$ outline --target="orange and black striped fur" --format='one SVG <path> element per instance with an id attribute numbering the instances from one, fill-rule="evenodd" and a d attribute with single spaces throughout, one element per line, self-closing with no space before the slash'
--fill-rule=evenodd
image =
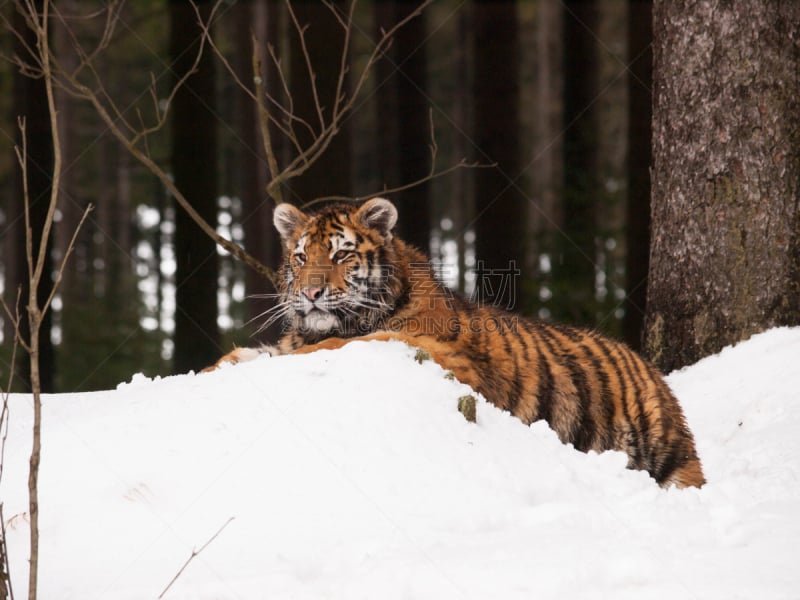
<path id="1" fill-rule="evenodd" d="M 622 450 L 629 455 L 629 468 L 646 470 L 661 486 L 702 486 L 704 478 L 692 437 L 679 404 L 656 369 L 624 345 L 589 331 L 519 317 L 493 307 L 477 306 L 445 289 L 436 279 L 427 257 L 391 234 L 398 214 L 391 202 L 376 197 L 359 207 L 336 205 L 309 216 L 287 203 L 276 208 L 274 220 L 283 244 L 282 287 L 274 317 L 286 320 L 288 330 L 276 346 L 257 350 L 274 354 L 301 353 L 337 348 L 354 339 L 401 340 L 427 351 L 436 362 L 495 404 L 528 424 L 544 418 L 562 441 L 582 451 Z M 219 360 L 235 362 L 249 359 L 258 352 L 240 348 Z"/>

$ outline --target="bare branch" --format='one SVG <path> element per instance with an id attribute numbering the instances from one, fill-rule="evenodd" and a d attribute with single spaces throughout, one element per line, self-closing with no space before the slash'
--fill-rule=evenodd
<path id="1" fill-rule="evenodd" d="M 90 66 L 101 53 L 108 48 L 113 37 L 119 18 L 119 14 L 122 4 L 119 0 L 110 0 L 104 8 L 85 15 L 65 15 L 59 9 L 58 5 L 54 2 L 52 4 L 52 9 L 58 19 L 64 26 L 64 27 L 72 37 L 72 30 L 67 26 L 66 19 L 75 20 L 93 20 L 105 13 L 105 23 L 102 30 L 101 36 L 95 48 L 89 54 L 84 54 L 84 58 L 77 68 L 76 72 L 78 72 L 85 66 Z M 91 69 L 95 76 L 98 75 Z M 82 46 L 79 50 L 83 51 Z"/>
<path id="2" fill-rule="evenodd" d="M 332 14 L 337 20 L 342 29 L 346 31 L 350 29 L 349 23 L 352 23 L 352 18 L 347 21 L 341 16 L 339 12 L 333 4 L 328 0 L 322 0 L 322 2 L 329 10 Z M 351 5 L 351 9 L 349 12 L 351 16 L 353 12 L 352 8 L 353 8 L 357 0 L 352 0 Z"/>
<path id="3" fill-rule="evenodd" d="M 118 20 L 118 11 L 121 10 L 122 3 L 117 0 L 111 0 L 106 11 L 106 21 L 101 38 L 96 48 L 89 56 L 92 61 L 101 51 L 106 49 L 109 45 L 113 36 Z M 54 9 L 57 10 L 57 7 L 54 3 Z"/>
<path id="4" fill-rule="evenodd" d="M 161 599 L 189 565 L 191 561 L 205 549 L 209 545 L 213 542 L 235 517 L 233 515 L 220 527 L 214 535 L 210 538 L 197 550 L 192 550 L 192 553 L 170 582 L 157 598 Z"/>
<path id="5" fill-rule="evenodd" d="M 107 8 L 105 23 L 100 43 L 90 54 L 84 51 L 67 22 L 67 17 L 54 9 L 81 61 L 79 68 L 71 72 L 63 68 L 46 44 L 35 49 L 46 51 L 42 59 L 42 70 L 73 96 L 88 100 L 108 129 L 139 162 L 156 175 L 176 201 L 208 236 L 230 253 L 274 283 L 276 278 L 274 273 L 236 244 L 224 238 L 196 212 L 167 174 L 150 156 L 147 141 L 149 135 L 161 129 L 166 123 L 174 96 L 196 70 L 203 52 L 208 47 L 214 52 L 239 87 L 256 102 L 259 125 L 270 175 L 266 194 L 277 203 L 284 201 L 282 188 L 288 181 L 305 173 L 328 148 L 356 103 L 373 67 L 390 46 L 397 31 L 412 19 L 419 17 L 432 0 L 426 0 L 388 29 L 383 30 L 354 83 L 351 94 L 346 91 L 355 1 L 349 3 L 346 15 L 328 0 L 323 2 L 345 32 L 335 92 L 330 109 L 323 108 L 308 44 L 308 24 L 301 23 L 289 0 L 286 5 L 289 17 L 298 37 L 319 124 L 313 125 L 295 114 L 292 95 L 285 75 L 272 45 L 266 44 L 284 95 L 283 103 L 265 89 L 261 74 L 261 64 L 255 40 L 252 61 L 254 86 L 247 85 L 234 70 L 211 36 L 210 26 L 221 3 L 215 3 L 208 18 L 203 20 L 198 8 L 194 7 L 202 34 L 192 66 L 171 88 L 164 104 L 158 101 L 155 77 L 151 75 L 149 91 L 155 110 L 155 121 L 148 126 L 138 111 L 138 124 L 131 123 L 108 94 L 101 78 L 95 68 L 94 61 L 100 49 L 108 46 L 119 19 L 119 0 L 115 0 Z M 432 135 L 431 150 L 431 169 L 425 178 L 382 192 L 391 193 L 410 188 L 432 178 L 440 177 L 457 169 L 473 166 L 463 161 L 441 173 L 436 173 L 435 160 L 438 149 Z M 286 165 L 281 165 L 272 138 L 276 130 L 294 147 L 295 155 Z M 308 144 L 302 144 L 295 130 L 297 126 L 307 129 L 310 136 Z M 79 72 L 91 73 L 92 88 L 78 77 Z M 47 26 L 32 18 L 40 36 Z"/>
<path id="6" fill-rule="evenodd" d="M 8 319 L 11 321 L 15 334 L 15 343 L 19 343 L 27 353 L 30 349 L 25 340 L 19 335 L 21 318 L 19 312 L 19 306 L 22 288 L 19 286 L 17 294 L 17 299 L 15 305 L 15 311 L 13 314 L 4 299 L 0 296 L 0 302 Z M 10 381 L 7 387 L 11 387 Z"/>
<path id="7" fill-rule="evenodd" d="M 303 204 L 302 208 L 306 209 L 316 205 L 334 201 L 358 203 L 377 196 L 389 196 L 415 187 L 427 182 L 441 178 L 461 169 L 488 168 L 493 168 L 497 166 L 496 163 L 490 164 L 484 164 L 476 162 L 468 163 L 464 158 L 458 163 L 438 172 L 432 174 L 428 174 L 416 180 L 403 185 L 390 188 L 386 188 L 365 195 L 353 197 L 337 196 L 330 196 L 320 197 Z"/>
<path id="8" fill-rule="evenodd" d="M 132 133 L 136 129 L 131 125 L 122 112 L 107 92 L 101 77 L 94 66 L 95 53 L 87 54 L 71 28 L 56 8 L 56 13 L 65 31 L 69 37 L 71 45 L 75 51 L 80 60 L 78 65 L 69 76 L 76 81 L 79 75 L 84 69 L 88 70 L 97 87 L 97 92 L 92 92 L 103 98 L 117 119 Z M 51 73 L 65 73 L 65 69 L 58 67 L 59 64 L 55 55 L 49 55 L 47 58 L 51 65 L 57 65 L 57 69 L 50 68 Z M 107 9 L 110 14 L 113 12 L 113 6 L 111 6 Z M 107 20 L 106 29 L 109 27 Z"/>
<path id="9" fill-rule="evenodd" d="M 343 45 L 340 61 L 340 68 L 334 100 L 334 104 L 332 112 L 332 118 L 335 122 L 339 113 L 339 108 L 343 100 L 343 94 L 342 92 L 348 70 L 348 58 L 350 46 L 350 39 L 351 35 L 354 10 L 355 10 L 356 0 L 352 0 L 347 18 L 347 22 L 344 26 L 345 38 Z M 328 2 L 325 3 L 328 7 L 338 18 L 338 14 L 335 7 Z"/>
<path id="10" fill-rule="evenodd" d="M 53 151 L 53 173 L 49 206 L 42 228 L 36 264 L 29 282 L 27 311 L 30 331 L 30 374 L 34 410 L 32 431 L 33 435 L 28 482 L 30 526 L 30 549 L 28 597 L 32 600 L 37 599 L 39 556 L 39 525 L 38 480 L 41 455 L 41 385 L 39 369 L 39 340 L 40 330 L 44 315 L 39 306 L 37 295 L 43 272 L 54 215 L 57 202 L 61 171 L 61 149 L 53 89 L 48 30 L 50 1 L 45 1 L 43 8 L 41 25 L 34 30 L 37 37 L 37 47 L 41 58 L 50 122 Z M 24 199 L 28 224 L 26 245 L 28 264 L 33 265 L 32 246 L 29 213 L 30 198 L 27 194 Z M 35 21 L 39 18 L 33 4 L 29 3 L 30 17 Z"/>
<path id="11" fill-rule="evenodd" d="M 328 147 L 332 139 L 337 133 L 344 118 L 353 108 L 362 88 L 365 84 L 369 73 L 374 65 L 390 45 L 392 38 L 397 30 L 414 18 L 419 16 L 433 0 L 427 0 L 385 32 L 375 46 L 353 89 L 352 93 L 348 100 L 335 106 L 335 111 L 330 120 L 320 133 L 307 148 L 296 156 L 284 170 L 280 178 L 284 182 L 301 175 L 307 171 L 310 167 Z M 303 44 L 303 50 L 307 63 L 310 59 L 307 50 Z M 316 109 L 321 110 L 318 103 Z M 340 77 L 345 76 L 340 73 Z"/>
<path id="12" fill-rule="evenodd" d="M 64 270 L 70 256 L 74 250 L 75 244 L 79 233 L 83 226 L 86 219 L 93 209 L 93 204 L 88 204 L 83 213 L 74 231 L 70 241 L 63 255 L 57 274 L 49 295 L 45 303 L 42 308 L 42 313 L 46 312 L 49 308 L 55 295 L 58 286 L 62 279 Z"/>
<path id="13" fill-rule="evenodd" d="M 297 32 L 306 66 L 313 97 L 321 130 L 325 129 L 325 121 L 321 104 L 319 98 L 316 83 L 316 78 L 305 38 L 305 33 L 308 28 L 308 24 L 301 26 L 292 7 L 290 0 L 286 0 L 287 9 Z"/>
<path id="14" fill-rule="evenodd" d="M 424 0 L 415 10 L 411 12 L 387 30 L 382 30 L 383 34 L 375 46 L 356 84 L 353 89 L 351 99 L 345 106 L 345 111 L 348 112 L 353 107 L 355 100 L 359 95 L 375 62 L 382 57 L 393 41 L 395 33 L 404 26 L 411 20 L 420 16 L 425 8 L 432 3 L 433 0 Z"/>
<path id="15" fill-rule="evenodd" d="M 37 286 L 41 280 L 45 264 L 49 239 L 58 198 L 60 184 L 62 159 L 60 150 L 61 146 L 59 138 L 59 132 L 50 64 L 49 34 L 48 30 L 50 2 L 45 2 L 43 7 L 41 36 L 37 44 L 41 51 L 44 74 L 44 78 L 53 147 L 53 174 L 51 182 L 51 194 L 47 214 L 42 229 L 37 258 L 37 262 L 31 287 Z"/>
<path id="16" fill-rule="evenodd" d="M 255 97 L 258 111 L 258 120 L 264 148 L 270 173 L 270 180 L 267 186 L 267 193 L 278 204 L 284 201 L 281 189 L 281 181 L 279 177 L 279 167 L 272 142 L 269 125 L 270 115 L 263 101 L 264 93 L 256 37 L 252 36 L 253 45 L 252 60 L 252 67 L 256 93 Z"/>
<path id="17" fill-rule="evenodd" d="M 275 272 L 264 265 L 247 252 L 240 246 L 219 235 L 196 211 L 176 186 L 169 175 L 145 153 L 134 146 L 113 124 L 109 119 L 108 114 L 104 113 L 102 117 L 111 132 L 135 158 L 156 175 L 169 192 L 199 227 L 219 245 L 274 284 L 278 283 Z"/>
<path id="18" fill-rule="evenodd" d="M 497 163 L 485 164 L 477 162 L 468 163 L 463 157 L 457 164 L 437 173 L 436 166 L 438 151 L 438 145 L 436 139 L 432 108 L 429 112 L 430 139 L 429 146 L 431 155 L 429 172 L 425 175 L 414 181 L 405 184 L 390 188 L 385 187 L 380 191 L 357 197 L 330 196 L 318 198 L 304 204 L 302 208 L 309 208 L 315 205 L 331 201 L 350 202 L 360 202 L 379 195 L 388 196 L 413 188 L 422 184 L 439 178 L 464 168 L 495 168 Z"/>
<path id="19" fill-rule="evenodd" d="M 203 36 L 221 63 L 237 84 L 256 104 L 258 112 L 258 120 L 268 164 L 271 180 L 267 187 L 267 194 L 274 199 L 277 204 L 283 202 L 282 194 L 279 185 L 275 186 L 273 182 L 281 183 L 277 180 L 279 169 L 271 140 L 269 125 L 271 118 L 270 114 L 263 102 L 265 96 L 262 77 L 260 60 L 258 54 L 258 47 L 255 35 L 251 35 L 253 43 L 252 64 L 253 79 L 255 87 L 255 94 L 250 90 L 249 86 L 245 85 L 212 38 L 208 24 L 204 23 L 198 6 L 193 4 L 199 26 L 203 32 Z"/>
<path id="20" fill-rule="evenodd" d="M 7 545 L 6 544 L 6 535 L 5 522 L 2 507 L 3 509 L 3 505 L 0 501 L 0 556 L 3 560 L 2 569 L 0 569 L 0 593 L 10 600 L 14 600 L 14 595 L 10 577 L 10 565 Z"/>
<path id="21" fill-rule="evenodd" d="M 0 387 L 0 393 L 3 403 L 0 413 L 0 433 L 3 437 L 0 441 L 0 482 L 2 479 L 4 458 L 9 422 L 8 423 L 9 414 L 8 399 L 12 387 L 15 374 L 17 353 L 21 341 L 19 306 L 22 290 L 20 285 L 17 291 L 17 295 L 15 305 L 15 310 L 13 314 L 3 298 L 0 296 L 0 303 L 7 315 L 13 326 L 14 333 L 7 385 L 4 392 Z"/>
<path id="22" fill-rule="evenodd" d="M 0 22 L 2 22 L 4 29 L 13 35 L 16 39 L 13 44 L 21 46 L 29 56 L 30 60 L 34 60 L 39 67 L 34 67 L 25 61 L 22 57 L 15 55 L 11 57 L 3 55 L 3 59 L 15 66 L 26 76 L 37 78 L 41 77 L 41 66 L 36 51 L 30 46 L 25 38 L 9 21 L 4 12 L 0 12 Z"/>
<path id="23" fill-rule="evenodd" d="M 431 167 L 428 175 L 431 176 L 435 173 L 436 163 L 436 159 L 438 151 L 438 146 L 435 135 L 435 128 L 433 116 L 433 109 L 429 107 L 429 127 L 431 140 L 429 146 L 431 157 Z"/>
<path id="24" fill-rule="evenodd" d="M 219 235 L 214 228 L 205 221 L 176 187 L 169 174 L 152 159 L 146 149 L 139 148 L 138 143 L 149 134 L 161 129 L 166 122 L 170 105 L 179 88 L 183 86 L 190 75 L 197 69 L 207 39 L 203 35 L 200 39 L 198 52 L 189 71 L 181 76 L 168 95 L 165 109 L 158 116 L 155 124 L 147 128 L 136 130 L 126 121 L 117 119 L 118 110 L 111 104 L 109 110 L 103 100 L 108 100 L 107 96 L 96 92 L 77 79 L 74 72 L 70 73 L 59 64 L 53 56 L 49 56 L 55 73 L 61 77 L 65 90 L 74 96 L 87 100 L 93 107 L 111 134 L 140 162 L 157 177 L 169 192 L 206 235 L 210 237 L 219 245 L 273 283 L 276 281 L 275 273 L 249 254 L 240 246 Z"/>
<path id="25" fill-rule="evenodd" d="M 293 113 L 293 99 L 278 59 L 274 54 L 274 50 L 271 44 L 266 45 L 281 82 L 283 91 L 289 104 L 288 108 L 283 106 L 275 97 L 263 88 L 263 80 L 261 76 L 261 63 L 256 53 L 257 42 L 256 37 L 252 36 L 254 46 L 253 67 L 253 75 L 256 91 L 254 92 L 243 82 L 224 54 L 213 40 L 207 25 L 201 22 L 200 24 L 209 45 L 223 66 L 242 90 L 261 107 L 264 98 L 282 114 L 289 125 L 285 126 L 263 106 L 269 121 L 278 128 L 280 132 L 292 142 L 298 152 L 302 152 L 298 139 L 291 124 L 296 121 L 306 128 L 312 138 L 317 135 L 309 123 Z"/>
<path id="26" fill-rule="evenodd" d="M 219 48 L 210 33 L 210 28 L 209 24 L 203 22 L 198 4 L 193 3 L 192 6 L 195 12 L 197 19 L 197 23 L 203 32 L 203 36 L 223 66 L 236 83 L 252 100 L 256 101 L 256 96 L 247 85 L 243 83 L 233 67 L 229 64 L 231 63 Z"/>
<path id="27" fill-rule="evenodd" d="M 24 118 L 19 118 L 18 123 L 22 139 L 22 148 L 14 147 L 23 177 L 23 198 L 26 234 L 25 250 L 28 269 L 28 295 L 26 307 L 29 330 L 29 340 L 23 340 L 19 328 L 19 316 L 12 318 L 15 325 L 15 339 L 21 343 L 30 356 L 30 380 L 33 398 L 33 438 L 29 466 L 28 489 L 30 525 L 30 548 L 28 598 L 33 600 L 37 597 L 39 561 L 39 496 L 38 480 L 41 457 L 41 423 L 42 419 L 41 382 L 39 369 L 40 335 L 42 324 L 53 298 L 75 240 L 74 236 L 59 268 L 57 279 L 54 283 L 43 306 L 39 305 L 38 292 L 43 276 L 59 193 L 62 163 L 61 147 L 54 91 L 54 59 L 49 44 L 50 0 L 44 2 L 41 15 L 32 1 L 28 0 L 23 5 L 21 1 L 16 4 L 17 10 L 23 12 L 26 21 L 36 39 L 36 48 L 46 95 L 53 154 L 53 163 L 49 203 L 39 236 L 38 248 L 34 249 L 27 170 L 27 132 Z M 88 213 L 88 208 L 78 227 L 82 225 Z M 8 307 L 3 303 L 4 309 L 10 314 Z"/>
<path id="28" fill-rule="evenodd" d="M 0 301 L 4 310 L 13 324 L 14 334 L 7 386 L 4 391 L 0 387 L 0 396 L 2 396 L 2 407 L 0 411 L 0 481 L 2 481 L 5 451 L 8 437 L 10 413 L 9 408 L 9 398 L 15 374 L 17 353 L 21 341 L 20 328 L 19 306 L 22 290 L 20 285 L 17 291 L 14 315 L 4 300 L 1 296 Z M 3 503 L 0 501 L 0 597 L 7 598 L 13 600 L 14 596 L 10 576 L 10 568 L 9 555 L 6 540 L 7 539 L 3 511 Z"/>
<path id="29" fill-rule="evenodd" d="M 27 171 L 27 146 L 26 123 L 24 116 L 18 116 L 18 126 L 21 135 L 22 149 L 15 145 L 15 152 L 21 171 L 23 187 L 23 198 L 28 199 L 29 195 Z M 30 219 L 29 202 L 24 202 L 24 217 L 26 236 L 26 252 L 29 281 L 33 279 L 32 246 L 31 226 Z"/>
<path id="30" fill-rule="evenodd" d="M 294 99 L 279 60 L 275 54 L 274 48 L 271 44 L 267 44 L 268 52 L 274 65 L 282 87 L 282 91 L 286 99 L 287 104 L 286 108 L 270 94 L 266 93 L 266 99 L 282 113 L 286 123 L 285 127 L 278 119 L 270 116 L 271 120 L 287 138 L 293 145 L 298 153 L 302 153 L 302 148 L 300 144 L 299 139 L 294 130 L 293 124 L 296 122 L 304 127 L 312 138 L 315 136 L 312 126 L 304 119 L 296 115 L 294 109 Z"/>
<path id="31" fill-rule="evenodd" d="M 172 102 L 179 89 L 183 87 L 185 83 L 192 74 L 196 73 L 204 50 L 206 37 L 204 36 L 200 38 L 200 43 L 192 64 L 186 73 L 182 74 L 171 90 L 166 99 L 163 103 L 164 107 L 163 111 L 160 111 L 155 88 L 156 82 L 154 78 L 151 83 L 151 94 L 156 100 L 157 114 L 157 119 L 155 124 L 147 128 L 138 131 L 131 139 L 131 144 L 136 145 L 140 139 L 163 128 L 166 123 Z M 216 2 L 215 7 L 219 5 Z"/>

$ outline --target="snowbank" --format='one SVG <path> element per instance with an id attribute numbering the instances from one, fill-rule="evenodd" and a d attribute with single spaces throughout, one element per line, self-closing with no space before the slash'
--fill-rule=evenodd
<path id="1" fill-rule="evenodd" d="M 261 359 L 208 374 L 149 380 L 138 375 L 115 391 L 45 397 L 41 486 L 40 599 L 156 599 L 190 555 L 233 518 L 184 571 L 164 597 L 172 599 L 341 598 L 539 598 L 797 598 L 800 579 L 795 552 L 800 533 L 800 329 L 776 329 L 668 377 L 693 429 L 709 483 L 701 490 L 661 490 L 645 473 L 627 471 L 622 453 L 583 454 L 561 444 L 544 423 L 527 426 L 480 400 L 474 425 L 456 411 L 457 398 L 470 391 L 429 361 L 417 364 L 413 350 L 399 343 L 355 343 L 335 352 Z M 14 396 L 0 496 L 4 505 L 16 598 L 27 596 L 27 472 L 31 415 L 29 397 Z"/>

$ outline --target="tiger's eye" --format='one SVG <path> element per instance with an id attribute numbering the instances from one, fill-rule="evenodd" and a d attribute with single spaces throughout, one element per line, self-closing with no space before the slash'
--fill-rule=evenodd
<path id="1" fill-rule="evenodd" d="M 301 252 L 299 252 L 294 254 L 294 258 L 298 264 L 302 266 L 302 265 L 306 262 L 307 258 L 305 254 Z"/>
<path id="2" fill-rule="evenodd" d="M 347 259 L 352 253 L 352 252 L 345 250 L 338 250 L 333 256 L 333 262 L 340 263 Z"/>

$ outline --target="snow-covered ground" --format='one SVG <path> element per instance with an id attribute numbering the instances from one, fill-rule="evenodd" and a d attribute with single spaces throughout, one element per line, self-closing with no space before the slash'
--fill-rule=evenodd
<path id="1" fill-rule="evenodd" d="M 151 381 L 138 375 L 115 391 L 45 397 L 43 416 L 40 599 L 156 599 L 193 552 L 222 530 L 187 566 L 164 597 L 171 599 L 272 599 L 623 598 L 776 599 L 800 596 L 800 329 L 775 329 L 668 377 L 693 429 L 709 483 L 701 490 L 661 490 L 645 473 L 626 470 L 622 453 L 583 454 L 561 444 L 543 422 L 529 427 L 480 400 L 474 425 L 455 410 L 458 397 L 470 391 L 429 361 L 418 365 L 412 349 L 398 343 L 353 343 L 340 351 L 262 359 L 203 375 L 186 375 Z M 4 506 L 15 596 L 26 597 L 28 544 L 27 477 L 31 415 L 30 398 L 15 395 L 11 401 L 11 416 L 0 495 Z"/>

